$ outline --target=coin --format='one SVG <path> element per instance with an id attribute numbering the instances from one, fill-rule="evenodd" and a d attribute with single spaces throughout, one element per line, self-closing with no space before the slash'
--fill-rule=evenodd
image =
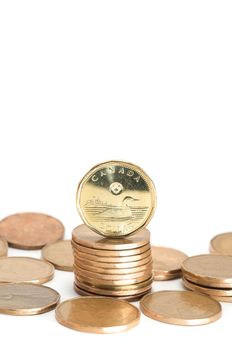
<path id="1" fill-rule="evenodd" d="M 0 236 L 5 238 L 8 242 L 10 246 L 20 249 L 40 249 L 45 245 L 51 242 L 62 238 L 64 234 L 64 227 L 62 223 L 55 218 L 44 214 L 38 213 L 19 213 L 17 214 L 11 215 L 3 219 L 0 223 Z"/>
<path id="2" fill-rule="evenodd" d="M 70 240 L 59 240 L 55 242 L 45 246 L 42 250 L 42 258 L 49 262 L 53 264 L 56 269 L 60 270 L 69 271 L 73 271 L 74 258 L 72 249 L 71 242 Z"/>
<path id="3" fill-rule="evenodd" d="M 9 283 L 5 284 L 0 284 L 0 313 L 4 314 L 17 315 L 32 315 L 44 313 L 49 311 L 55 308 L 59 302 L 61 296 L 56 291 L 48 287 L 27 283 L 18 283 L 14 284 Z"/>
<path id="4" fill-rule="evenodd" d="M 111 281 L 104 279 L 100 279 L 88 277 L 83 277 L 83 276 L 79 274 L 75 274 L 75 280 L 77 280 L 84 283 L 88 283 L 94 286 L 96 286 L 100 288 L 106 288 L 106 286 L 110 288 L 112 288 L 112 286 L 121 286 L 133 284 L 137 284 L 151 278 L 152 277 L 151 275 L 147 277 L 146 276 L 134 278 L 132 279 L 112 280 Z"/>
<path id="5" fill-rule="evenodd" d="M 189 291 L 175 291 L 163 291 L 157 292 L 144 296 L 140 302 L 141 311 L 147 316 L 151 318 L 162 322 L 179 325 L 201 325 L 210 323 L 216 321 L 221 315 L 221 306 L 217 301 L 205 295 Z"/>
<path id="6" fill-rule="evenodd" d="M 187 258 L 187 255 L 180 251 L 172 248 L 153 246 L 151 248 L 152 252 L 153 268 L 154 280 L 167 280 L 177 278 L 181 276 L 182 274 L 181 269 L 181 265 L 183 261 Z"/>
<path id="7" fill-rule="evenodd" d="M 0 238 L 0 257 L 7 256 L 8 252 L 8 246 L 7 242 L 4 238 Z"/>
<path id="8" fill-rule="evenodd" d="M 204 255 L 199 255 L 190 257 L 185 260 L 182 265 L 182 269 L 184 277 L 190 281 L 201 285 L 209 287 L 224 288 L 232 288 L 232 256 L 214 255 L 206 254 Z"/>
<path id="9" fill-rule="evenodd" d="M 81 264 L 85 264 L 86 267 L 91 266 L 99 267 L 104 268 L 124 268 L 133 268 L 138 267 L 143 265 L 148 264 L 152 262 L 151 256 L 148 257 L 139 261 L 124 263 L 123 262 L 119 263 L 108 263 L 100 262 L 89 260 L 82 259 L 76 256 L 74 252 L 75 264 L 76 265 L 78 265 L 79 261 Z"/>
<path id="10" fill-rule="evenodd" d="M 222 289 L 203 286 L 200 285 L 187 280 L 188 279 L 184 278 L 182 280 L 184 286 L 188 289 L 192 290 L 209 295 L 212 297 L 217 296 L 232 297 L 232 289 L 226 289 L 220 288 Z"/>
<path id="11" fill-rule="evenodd" d="M 38 259 L 27 257 L 2 257 L 0 260 L 0 283 L 10 283 L 29 282 L 38 284 L 42 284 L 47 282 L 53 278 L 54 274 L 54 269 L 53 265 L 45 261 Z"/>
<path id="12" fill-rule="evenodd" d="M 123 250 L 134 249 L 139 248 L 150 243 L 150 232 L 145 228 L 140 230 L 134 235 L 128 237 L 122 238 L 110 238 L 112 239 L 102 237 L 98 234 L 89 228 L 85 225 L 79 225 L 72 231 L 72 235 L 73 241 L 83 246 L 92 248 L 96 249 L 109 250 Z"/>
<path id="13" fill-rule="evenodd" d="M 91 248 L 85 247 L 81 245 L 77 244 L 73 241 L 72 243 L 74 247 L 74 248 L 83 253 L 91 254 L 95 256 L 110 257 L 121 257 L 138 256 L 138 255 L 147 251 L 151 248 L 150 244 L 147 244 L 139 248 L 133 249 L 121 250 L 102 250 Z"/>
<path id="14" fill-rule="evenodd" d="M 134 306 L 125 301 L 102 297 L 87 297 L 76 298 L 64 301 L 56 308 L 56 318 L 58 322 L 64 326 L 83 332 L 98 333 L 114 333 L 127 330 L 137 325 L 140 318 L 140 311 Z"/>
<path id="15" fill-rule="evenodd" d="M 224 233 L 214 236 L 210 242 L 210 251 L 213 253 L 215 253 L 223 255 L 228 255 L 232 256 L 232 232 L 226 232 L 228 233 Z"/>
<path id="16" fill-rule="evenodd" d="M 98 165 L 92 168 L 83 178 L 79 184 L 77 192 L 77 208 L 81 217 L 86 225 L 87 225 L 93 230 L 107 237 L 114 237 L 125 236 L 135 232 L 148 224 L 154 212 L 156 205 L 156 193 L 154 185 L 152 181 L 144 171 L 136 165 L 119 161 L 109 161 Z"/>

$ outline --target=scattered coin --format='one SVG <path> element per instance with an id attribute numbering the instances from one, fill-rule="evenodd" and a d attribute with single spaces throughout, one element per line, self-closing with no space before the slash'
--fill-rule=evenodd
<path id="1" fill-rule="evenodd" d="M 98 165 L 91 169 L 83 178 L 78 186 L 77 195 L 77 207 L 81 217 L 85 223 L 93 230 L 107 237 L 115 237 L 126 236 L 133 233 L 138 230 L 147 225 L 153 215 L 156 205 L 156 193 L 154 185 L 152 181 L 144 171 L 136 165 L 119 161 L 109 161 Z"/>
<path id="2" fill-rule="evenodd" d="M 7 256 L 8 252 L 8 246 L 7 242 L 4 238 L 0 238 L 0 257 Z"/>
<path id="3" fill-rule="evenodd" d="M 44 313 L 54 309 L 58 304 L 60 299 L 60 295 L 54 290 L 48 287 L 27 283 L 17 283 L 15 284 L 7 283 L 0 285 L 0 313 L 4 314 L 17 315 L 32 315 Z"/>
<path id="4" fill-rule="evenodd" d="M 189 291 L 160 291 L 144 296 L 140 302 L 141 311 L 147 316 L 158 321 L 179 325 L 201 325 L 210 323 L 216 321 L 221 315 L 221 305 L 215 300 L 205 295 Z"/>
<path id="5" fill-rule="evenodd" d="M 11 215 L 3 219 L 0 223 L 0 236 L 6 239 L 10 246 L 20 249 L 40 249 L 45 245 L 49 243 L 62 238 L 64 234 L 64 226 L 60 221 L 53 217 L 44 214 L 38 213 L 20 213 Z"/>
<path id="6" fill-rule="evenodd" d="M 114 333 L 127 330 L 135 326 L 139 323 L 140 313 L 138 309 L 134 306 L 125 301 L 102 297 L 81 297 L 64 301 L 56 308 L 56 318 L 58 322 L 64 326 L 83 332 L 98 333 Z"/>
<path id="7" fill-rule="evenodd" d="M 153 271 L 154 279 L 157 280 L 167 280 L 181 277 L 182 274 L 181 269 L 181 265 L 183 261 L 187 258 L 187 255 L 180 251 L 172 248 L 153 246 L 151 247 L 152 253 L 153 267 Z"/>
<path id="8" fill-rule="evenodd" d="M 187 280 L 186 278 L 183 278 L 183 283 L 186 288 L 192 290 L 205 294 L 206 294 L 212 297 L 216 296 L 221 297 L 219 296 L 228 297 L 226 296 L 232 297 L 232 289 L 226 289 L 220 288 L 222 289 L 203 286 L 200 285 Z"/>
<path id="9" fill-rule="evenodd" d="M 60 270 L 69 271 L 73 271 L 73 268 L 74 260 L 71 242 L 70 240 L 59 240 L 55 242 L 45 246 L 42 250 L 42 258 L 49 262 L 53 264 L 56 269 Z"/>
<path id="10" fill-rule="evenodd" d="M 224 255 L 228 255 L 232 256 L 232 232 L 226 232 L 228 233 L 224 233 L 214 236 L 210 242 L 210 251 L 213 253 Z"/>
<path id="11" fill-rule="evenodd" d="M 0 260 L 0 283 L 10 283 L 29 282 L 38 284 L 42 284 L 48 282 L 53 278 L 54 274 L 54 269 L 53 265 L 45 261 L 38 259 L 27 257 L 2 257 Z"/>
<path id="12" fill-rule="evenodd" d="M 214 255 L 207 254 L 203 255 L 199 255 L 190 257 L 185 260 L 182 265 L 182 271 L 185 278 L 190 281 L 207 287 L 224 288 L 232 288 L 232 256 L 218 255 Z"/>

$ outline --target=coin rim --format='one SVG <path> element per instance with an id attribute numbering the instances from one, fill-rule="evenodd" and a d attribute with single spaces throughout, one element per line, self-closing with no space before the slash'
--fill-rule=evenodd
<path id="1" fill-rule="evenodd" d="M 3 257 L 7 257 L 8 255 L 8 244 L 7 240 L 3 237 L 0 237 L 0 241 L 2 242 L 5 249 L 5 253 L 4 251 L 3 254 L 0 254 L 0 258 Z"/>
<path id="2" fill-rule="evenodd" d="M 64 265 L 60 265 L 57 263 L 50 260 L 45 256 L 46 252 L 45 251 L 51 246 L 57 243 L 62 242 L 70 242 L 71 248 L 72 248 L 71 240 L 67 239 L 63 240 L 64 239 L 60 239 L 43 246 L 43 247 L 41 251 L 41 258 L 46 261 L 52 264 L 55 268 L 56 269 L 62 271 L 66 271 L 73 272 L 73 265 L 71 266 Z M 73 257 L 73 254 L 72 255 Z"/>
<path id="3" fill-rule="evenodd" d="M 226 255 L 231 256 L 232 256 L 232 253 L 231 255 L 229 254 L 224 253 L 220 251 L 219 253 L 215 247 L 214 241 L 218 238 L 218 237 L 230 234 L 232 239 L 232 232 L 230 231 L 222 233 L 221 233 L 214 236 L 210 241 L 210 247 L 209 249 L 212 254 Z"/>

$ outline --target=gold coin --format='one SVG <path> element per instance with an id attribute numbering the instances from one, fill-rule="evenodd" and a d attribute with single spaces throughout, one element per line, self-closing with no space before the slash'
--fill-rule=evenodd
<path id="1" fill-rule="evenodd" d="M 8 252 L 8 246 L 7 242 L 4 238 L 0 238 L 0 257 L 2 257 L 7 256 Z"/>
<path id="2" fill-rule="evenodd" d="M 222 289 L 203 286 L 200 285 L 187 280 L 188 279 L 184 278 L 181 280 L 183 281 L 183 285 L 188 289 L 192 290 L 209 295 L 212 297 L 217 296 L 222 296 L 226 297 L 227 296 L 232 297 L 232 289 L 226 289 L 220 288 Z"/>
<path id="3" fill-rule="evenodd" d="M 29 282 L 38 284 L 42 284 L 48 282 L 53 278 L 54 274 L 54 269 L 53 265 L 45 261 L 38 259 L 27 257 L 2 257 L 0 260 L 0 283 L 10 283 Z"/>
<path id="4" fill-rule="evenodd" d="M 84 277 L 79 274 L 75 274 L 75 279 L 81 281 L 79 282 L 87 283 L 91 284 L 95 286 L 106 288 L 105 286 L 109 287 L 116 286 L 120 286 L 133 284 L 137 284 L 151 278 L 151 275 L 147 277 L 145 276 L 135 278 L 131 279 L 113 280 L 110 281 L 105 279 L 100 279 L 88 277 Z"/>
<path id="5" fill-rule="evenodd" d="M 121 250 L 102 250 L 91 248 L 85 247 L 81 245 L 77 244 L 73 241 L 72 240 L 73 247 L 79 251 L 83 253 L 91 254 L 96 256 L 109 257 L 123 257 L 136 256 L 147 251 L 151 248 L 150 244 L 147 244 L 139 248 L 133 249 Z"/>
<path id="6" fill-rule="evenodd" d="M 114 333 L 127 330 L 137 325 L 140 318 L 140 311 L 134 306 L 125 301 L 102 297 L 87 297 L 76 298 L 64 301 L 56 308 L 56 318 L 59 323 L 69 328 L 83 332 L 98 333 Z"/>
<path id="7" fill-rule="evenodd" d="M 148 257 L 139 261 L 124 263 L 123 262 L 119 263 L 107 263 L 94 261 L 90 260 L 82 259 L 78 256 L 78 257 L 74 254 L 75 265 L 78 265 L 79 261 L 81 264 L 85 264 L 86 268 L 89 266 L 92 266 L 104 268 L 110 268 L 114 269 L 116 268 L 118 269 L 123 268 L 121 269 L 128 268 L 133 268 L 148 264 L 152 262 L 151 256 Z"/>
<path id="8" fill-rule="evenodd" d="M 73 271 L 74 258 L 72 249 L 71 242 L 70 240 L 59 240 L 55 242 L 45 246 L 42 250 L 42 258 L 47 261 L 48 261 L 53 264 L 56 269 L 60 270 L 69 271 Z"/>
<path id="9" fill-rule="evenodd" d="M 156 205 L 156 193 L 154 185 L 152 181 L 144 171 L 136 165 L 119 161 L 109 161 L 98 165 L 92 168 L 83 178 L 78 186 L 77 195 L 77 208 L 82 219 L 91 229 L 107 237 L 115 237 L 126 236 L 146 226 L 153 215 Z"/>
<path id="10" fill-rule="evenodd" d="M 232 288 L 232 256 L 214 255 L 206 254 L 204 255 L 199 255 L 190 257 L 185 260 L 182 265 L 182 269 L 184 277 L 190 281 L 201 285 L 209 287 L 224 288 Z"/>
<path id="11" fill-rule="evenodd" d="M 213 253 L 224 255 L 228 255 L 232 256 L 232 232 L 226 232 L 228 233 L 224 233 L 214 236 L 210 242 L 210 251 Z"/>
<path id="12" fill-rule="evenodd" d="M 4 314 L 17 315 L 32 315 L 44 313 L 54 309 L 58 304 L 60 299 L 60 295 L 54 290 L 48 287 L 27 283 L 18 283 L 14 284 L 9 283 L 5 284 L 0 284 L 0 313 Z"/>
<path id="13" fill-rule="evenodd" d="M 147 316 L 151 318 L 162 322 L 179 325 L 201 325 L 210 323 L 216 321 L 221 315 L 221 306 L 217 301 L 205 295 L 189 291 L 160 291 L 144 296 L 140 302 L 141 311 Z"/>
<path id="14" fill-rule="evenodd" d="M 153 269 L 154 280 L 166 280 L 180 277 L 182 274 L 181 269 L 181 265 L 183 261 L 187 258 L 187 255 L 180 251 L 172 248 L 153 246 L 151 248 L 152 251 Z"/>
<path id="15" fill-rule="evenodd" d="M 19 213 L 17 214 L 11 215 L 3 219 L 0 223 L 0 236 L 5 238 L 8 242 L 10 246 L 20 249 L 40 249 L 45 245 L 49 243 L 62 238 L 64 234 L 64 226 L 60 221 L 53 217 L 44 214 L 38 213 Z"/>
<path id="16" fill-rule="evenodd" d="M 83 246 L 103 250 L 115 250 L 119 251 L 139 248 L 150 243 L 150 232 L 145 228 L 139 230 L 136 234 L 129 237 L 122 238 L 106 238 L 102 237 L 97 233 L 90 229 L 85 225 L 79 225 L 72 231 L 72 235 L 73 241 Z"/>

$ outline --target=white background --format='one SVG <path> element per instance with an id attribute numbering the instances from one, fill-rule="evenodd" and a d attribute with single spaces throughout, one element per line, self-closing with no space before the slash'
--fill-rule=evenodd
<path id="1" fill-rule="evenodd" d="M 1 217 L 19 211 L 39 211 L 54 215 L 64 222 L 66 229 L 66 237 L 70 238 L 72 228 L 81 222 L 75 207 L 75 193 L 79 179 L 96 163 L 112 159 L 126 160 L 140 165 L 154 179 L 158 196 L 158 207 L 150 226 L 153 243 L 176 247 L 191 255 L 207 252 L 210 238 L 218 233 L 232 230 L 232 134 L 231 130 L 232 122 L 232 6 L 231 1 L 185 1 L 159 1 L 99 0 L 67 1 L 35 0 L 24 1 L 0 0 L 0 113 L 1 123 L 0 146 L 1 157 L 0 182 L 0 199 Z M 159 348 L 195 349 L 205 346 L 215 349 L 222 346 L 222 341 L 231 344 L 232 305 L 223 303 L 223 317 L 212 325 L 198 327 L 185 327 L 163 324 L 152 320 L 142 315 L 140 325 L 126 333 L 111 335 L 94 335 L 76 332 L 61 326 L 55 321 L 54 312 L 34 317 L 15 317 L 0 315 L 1 345 L 5 348 L 30 349 L 55 348 L 124 349 Z M 56 272 L 55 280 L 47 284 L 60 292 L 63 300 L 76 295 L 72 287 L 73 277 L 71 272 Z M 154 283 L 154 289 L 181 289 L 181 281 Z M 27 255 L 39 257 L 41 252 L 24 252 L 11 249 L 9 255 Z"/>

